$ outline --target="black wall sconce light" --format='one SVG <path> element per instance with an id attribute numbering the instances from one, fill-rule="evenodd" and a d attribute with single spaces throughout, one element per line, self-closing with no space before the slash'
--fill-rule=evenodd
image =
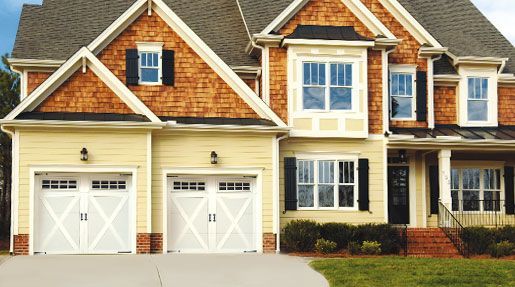
<path id="1" fill-rule="evenodd" d="M 81 155 L 81 161 L 88 161 L 88 151 L 85 147 L 80 151 Z"/>
<path id="2" fill-rule="evenodd" d="M 217 164 L 218 162 L 218 156 L 216 152 L 214 151 L 212 151 L 211 154 L 211 164 Z"/>

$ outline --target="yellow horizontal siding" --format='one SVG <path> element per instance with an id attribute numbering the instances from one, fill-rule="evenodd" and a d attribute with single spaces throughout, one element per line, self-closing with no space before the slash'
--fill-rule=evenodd
<path id="1" fill-rule="evenodd" d="M 147 228 L 147 180 L 147 167 L 147 133 L 143 131 L 129 131 L 94 129 L 19 129 L 20 138 L 19 197 L 19 234 L 29 234 L 29 169 L 31 165 L 94 165 L 137 166 L 137 232 L 146 232 Z M 80 151 L 85 146 L 89 152 L 89 160 L 85 162 L 80 161 Z"/>

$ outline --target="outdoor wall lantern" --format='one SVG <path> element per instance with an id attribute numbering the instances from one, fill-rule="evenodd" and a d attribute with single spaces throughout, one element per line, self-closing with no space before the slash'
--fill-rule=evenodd
<path id="1" fill-rule="evenodd" d="M 81 153 L 81 161 L 87 161 L 88 159 L 88 151 L 85 147 L 83 148 L 82 149 L 80 153 Z"/>
<path id="2" fill-rule="evenodd" d="M 399 151 L 399 159 L 401 163 L 406 163 L 407 161 L 407 154 L 406 150 L 402 149 L 400 150 Z"/>
<path id="3" fill-rule="evenodd" d="M 218 156 L 216 152 L 214 151 L 212 151 L 211 154 L 211 164 L 217 164 L 218 162 Z"/>

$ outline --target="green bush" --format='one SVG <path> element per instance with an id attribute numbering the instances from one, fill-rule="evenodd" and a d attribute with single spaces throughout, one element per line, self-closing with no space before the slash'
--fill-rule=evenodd
<path id="1" fill-rule="evenodd" d="M 348 252 L 352 255 L 356 255 L 360 254 L 361 250 L 361 246 L 360 243 L 353 241 L 348 243 Z"/>
<path id="2" fill-rule="evenodd" d="M 381 247 L 381 243 L 374 241 L 364 241 L 361 248 L 361 252 L 364 254 L 369 255 L 378 255 L 382 253 Z"/>
<path id="3" fill-rule="evenodd" d="M 496 233 L 496 241 L 498 242 L 507 241 L 515 244 L 515 226 L 505 226 L 503 227 L 498 229 Z"/>
<path id="4" fill-rule="evenodd" d="M 398 254 L 400 250 L 401 242 L 401 238 L 399 230 L 387 224 L 366 224 L 362 225 L 356 226 L 352 241 L 353 240 L 362 243 L 365 241 L 375 241 L 381 243 L 382 254 Z"/>
<path id="5" fill-rule="evenodd" d="M 337 243 L 334 242 L 329 240 L 326 240 L 322 238 L 321 238 L 317 240 L 315 244 L 315 250 L 320 253 L 324 254 L 328 254 L 333 252 L 335 251 L 337 247 Z"/>
<path id="6" fill-rule="evenodd" d="M 502 241 L 502 242 L 494 244 L 490 247 L 490 253 L 492 257 L 498 258 L 502 257 L 509 256 L 515 253 L 515 243 L 512 243 L 508 241 Z"/>
<path id="7" fill-rule="evenodd" d="M 327 240 L 334 241 L 337 245 L 337 249 L 345 249 L 348 245 L 352 238 L 354 231 L 355 227 L 351 225 L 343 223 L 326 223 L 321 225 L 321 237 Z"/>
<path id="8" fill-rule="evenodd" d="M 469 251 L 472 254 L 485 254 L 489 249 L 492 245 L 496 243 L 496 230 L 494 229 L 483 227 L 467 227 L 463 229 L 462 239 L 464 243 L 468 245 Z"/>
<path id="9" fill-rule="evenodd" d="M 284 230 L 283 242 L 288 251 L 297 252 L 309 252 L 314 250 L 315 245 L 316 241 L 320 238 L 320 228 L 319 224 L 313 221 L 307 220 L 296 220 L 288 223 Z"/>

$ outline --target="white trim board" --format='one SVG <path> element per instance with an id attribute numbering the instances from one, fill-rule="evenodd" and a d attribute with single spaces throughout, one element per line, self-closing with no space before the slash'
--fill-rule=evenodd
<path id="1" fill-rule="evenodd" d="M 341 0 L 342 4 L 346 6 L 362 23 L 376 35 L 382 35 L 390 39 L 397 39 L 394 35 L 360 0 Z M 308 1 L 306 0 L 295 0 L 260 33 L 263 34 L 269 34 L 272 32 L 276 32 L 286 24 L 297 12 L 301 10 Z"/>
<path id="2" fill-rule="evenodd" d="M 59 87 L 71 76 L 82 67 L 84 69 L 85 67 L 83 63 L 85 62 L 87 67 L 91 68 L 94 73 L 130 108 L 137 113 L 147 116 L 154 123 L 160 123 L 161 121 L 155 114 L 115 76 L 112 72 L 93 55 L 87 48 L 83 47 L 78 51 L 65 63 L 42 84 L 35 90 L 10 113 L 5 118 L 5 120 L 13 120 L 21 113 L 25 111 L 32 111 Z"/>

